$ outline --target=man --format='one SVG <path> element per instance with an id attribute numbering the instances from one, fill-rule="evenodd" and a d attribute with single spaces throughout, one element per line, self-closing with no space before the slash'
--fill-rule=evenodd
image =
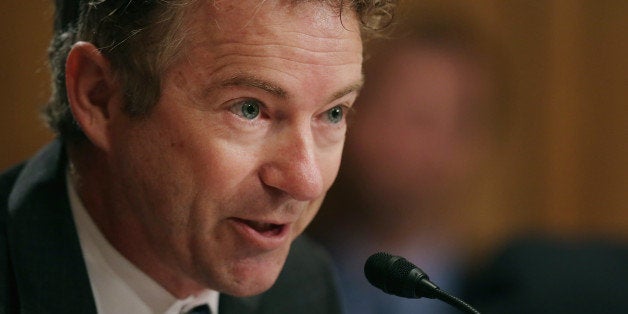
<path id="1" fill-rule="evenodd" d="M 356 269 L 355 264 L 364 262 L 373 252 L 388 251 L 416 262 L 444 290 L 457 295 L 468 247 L 465 240 L 472 235 L 468 220 L 479 213 L 467 209 L 468 192 L 478 181 L 480 172 L 497 143 L 498 126 L 493 120 L 502 105 L 497 99 L 496 79 L 498 74 L 484 47 L 488 46 L 480 37 L 473 24 L 464 21 L 458 16 L 443 15 L 425 8 L 419 14 L 421 18 L 398 24 L 396 39 L 384 42 L 382 47 L 372 47 L 372 57 L 365 63 L 364 72 L 368 79 L 356 103 L 359 110 L 347 139 L 341 173 L 326 198 L 324 215 L 318 218 L 311 231 L 327 244 L 340 271 L 339 282 L 348 313 L 450 313 L 458 311 L 446 303 L 435 300 L 413 300 L 387 295 L 369 285 L 361 269 Z M 339 229 L 340 224 L 356 214 L 345 208 L 360 208 L 361 219 Z M 405 134 L 399 141 L 390 141 L 397 134 Z"/>
<path id="2" fill-rule="evenodd" d="M 346 127 L 345 116 L 362 84 L 362 33 L 388 16 L 395 4 L 378 1 L 101 1 L 57 1 L 56 35 L 51 47 L 51 62 L 55 79 L 52 99 L 45 112 L 49 123 L 61 137 L 25 164 L 8 170 L 0 179 L 0 237 L 0 311 L 36 313 L 193 313 L 332 313 L 340 311 L 328 261 L 319 248 L 299 236 L 315 215 L 338 170 Z"/>

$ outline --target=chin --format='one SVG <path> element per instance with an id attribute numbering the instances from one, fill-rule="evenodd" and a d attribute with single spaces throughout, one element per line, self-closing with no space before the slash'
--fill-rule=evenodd
<path id="1" fill-rule="evenodd" d="M 207 281 L 215 284 L 208 286 L 217 291 L 238 297 L 243 297 L 252 296 L 263 293 L 272 287 L 276 281 L 284 265 L 287 256 L 287 252 L 275 252 L 265 256 L 260 256 L 237 259 L 226 264 L 222 271 L 213 274 L 212 279 Z"/>
<path id="2" fill-rule="evenodd" d="M 281 270 L 281 267 L 276 269 L 260 268 L 257 271 L 240 273 L 234 276 L 234 280 L 228 283 L 223 292 L 238 297 L 244 297 L 258 295 L 268 290 L 273 286 L 277 279 Z"/>
<path id="3" fill-rule="evenodd" d="M 276 280 L 275 277 L 273 281 L 267 282 L 263 282 L 247 283 L 239 285 L 235 287 L 230 291 L 224 293 L 237 297 L 246 297 L 258 295 L 265 292 L 271 288 Z"/>

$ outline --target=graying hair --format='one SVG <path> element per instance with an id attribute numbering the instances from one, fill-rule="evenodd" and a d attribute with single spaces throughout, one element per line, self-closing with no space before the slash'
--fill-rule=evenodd
<path id="1" fill-rule="evenodd" d="M 131 118 L 146 116 L 158 101 L 161 93 L 161 76 L 178 56 L 185 39 L 181 29 L 188 11 L 201 1 L 197 0 L 173 1 L 163 0 L 91 0 L 81 2 L 78 13 L 78 19 L 56 30 L 48 51 L 52 75 L 52 91 L 51 98 L 42 111 L 45 122 L 63 139 L 74 142 L 84 140 L 85 136 L 72 115 L 67 98 L 65 79 L 65 62 L 73 44 L 79 41 L 86 41 L 94 44 L 109 61 L 113 72 L 122 86 L 124 93 L 124 110 Z M 361 22 L 363 37 L 370 38 L 389 25 L 392 20 L 397 0 L 308 0 L 322 2 L 338 8 L 339 15 L 347 7 L 354 11 Z M 293 4 L 307 0 L 294 0 Z"/>

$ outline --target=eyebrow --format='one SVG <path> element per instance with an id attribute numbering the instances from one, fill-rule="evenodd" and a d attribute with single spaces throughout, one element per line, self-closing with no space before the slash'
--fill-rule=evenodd
<path id="1" fill-rule="evenodd" d="M 257 88 L 261 89 L 271 94 L 280 98 L 288 98 L 288 93 L 282 88 L 277 85 L 262 79 L 249 75 L 236 75 L 219 83 L 222 87 L 241 86 Z M 328 100 L 329 103 L 340 98 L 353 92 L 358 92 L 362 88 L 364 80 L 361 76 L 359 80 L 340 90 L 332 94 L 332 95 Z"/>
<path id="2" fill-rule="evenodd" d="M 223 81 L 219 84 L 223 87 L 238 86 L 242 86 L 258 88 L 263 90 L 278 97 L 283 98 L 287 98 L 287 92 L 279 86 L 253 76 L 245 75 L 238 75 Z"/>
<path id="3" fill-rule="evenodd" d="M 364 82 L 364 80 L 362 76 L 361 76 L 359 80 L 353 83 L 345 88 L 338 91 L 333 94 L 332 95 L 328 101 L 328 102 L 332 102 L 349 94 L 353 92 L 358 92 L 362 89 Z"/>

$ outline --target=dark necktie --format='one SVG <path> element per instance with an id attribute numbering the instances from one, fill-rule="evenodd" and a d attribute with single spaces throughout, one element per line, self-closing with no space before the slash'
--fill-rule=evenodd
<path id="1" fill-rule="evenodd" d="M 195 307 L 186 313 L 187 314 L 210 314 L 212 313 L 211 310 L 207 304 L 203 304 Z"/>

